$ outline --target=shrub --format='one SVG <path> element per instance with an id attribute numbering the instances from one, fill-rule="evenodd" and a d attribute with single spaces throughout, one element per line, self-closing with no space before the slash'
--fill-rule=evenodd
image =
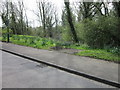
<path id="1" fill-rule="evenodd" d="M 105 46 L 109 45 L 114 46 L 119 44 L 118 40 L 120 40 L 119 33 L 120 35 L 120 32 L 118 26 L 119 25 L 118 18 L 112 17 L 100 17 L 100 18 L 92 20 L 87 19 L 83 21 L 84 25 L 84 27 L 81 31 L 82 38 L 84 41 L 86 43 L 90 46 L 96 48 L 103 48 Z"/>
<path id="2" fill-rule="evenodd" d="M 114 54 L 120 55 L 120 47 L 114 47 L 108 51 Z"/>
<path id="3" fill-rule="evenodd" d="M 72 34 L 69 28 L 69 26 L 64 26 L 62 29 L 62 39 L 63 41 L 72 42 L 73 41 Z"/>
<path id="4" fill-rule="evenodd" d="M 2 35 L 2 40 L 5 41 L 6 41 L 7 37 L 7 33 L 8 35 L 7 30 L 6 28 L 4 29 L 0 29 L 0 35 Z M 12 30 L 10 28 L 9 30 L 9 34 L 11 37 L 12 33 Z"/>
<path id="5" fill-rule="evenodd" d="M 84 43 L 85 42 L 84 39 L 84 23 L 82 22 L 78 22 L 80 23 L 75 23 L 75 29 L 77 33 L 77 36 L 79 40 L 79 43 Z"/>

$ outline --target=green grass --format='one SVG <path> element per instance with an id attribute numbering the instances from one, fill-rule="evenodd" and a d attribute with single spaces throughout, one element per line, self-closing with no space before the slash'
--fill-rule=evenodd
<path id="1" fill-rule="evenodd" d="M 82 51 L 78 53 L 75 54 L 81 56 L 86 56 L 98 59 L 102 59 L 106 60 L 119 62 L 120 60 L 120 56 L 119 56 L 116 54 L 110 53 L 112 52 L 108 52 L 105 50 L 86 50 Z"/>
<path id="2" fill-rule="evenodd" d="M 2 37 L 0 37 L 0 41 L 2 41 Z"/>
<path id="3" fill-rule="evenodd" d="M 102 49 L 93 49 L 88 46 L 89 45 L 83 44 L 81 45 L 77 44 L 73 44 L 66 42 L 67 43 L 59 41 L 58 41 L 48 38 L 43 38 L 35 36 L 21 35 L 13 35 L 10 37 L 10 41 L 15 44 L 27 46 L 36 48 L 41 49 L 45 49 L 50 50 L 51 47 L 60 46 L 64 48 L 68 48 L 77 49 L 84 50 L 78 53 L 75 54 L 81 56 L 86 56 L 98 59 L 102 59 L 112 61 L 116 61 L 116 62 L 120 61 L 120 56 L 117 55 L 119 54 L 116 54 L 119 52 L 118 49 L 115 48 L 115 49 L 106 50 Z M 6 41 L 6 38 L 4 37 L 0 37 L 1 42 L 2 41 Z M 115 53 L 116 51 L 117 53 Z"/>
<path id="4" fill-rule="evenodd" d="M 56 41 L 53 40 L 49 38 L 50 39 L 37 37 L 33 36 L 30 36 L 24 35 L 25 36 L 21 35 L 16 35 L 18 36 L 15 35 L 10 38 L 12 43 L 16 44 L 21 45 L 32 47 L 42 49 L 50 49 L 50 48 L 55 46 L 56 45 Z"/>
<path id="5" fill-rule="evenodd" d="M 91 48 L 87 45 L 85 44 L 81 44 L 83 45 L 72 45 L 68 46 L 68 48 L 77 49 L 83 50 L 87 50 Z"/>
<path id="6" fill-rule="evenodd" d="M 35 36 L 21 35 L 14 35 L 10 37 L 10 42 L 15 44 L 27 46 L 41 49 L 50 49 L 52 47 L 56 46 L 58 42 L 58 41 L 53 40 L 49 38 L 43 38 Z M 7 39 L 3 37 L 0 37 L 0 41 L 7 41 Z"/>

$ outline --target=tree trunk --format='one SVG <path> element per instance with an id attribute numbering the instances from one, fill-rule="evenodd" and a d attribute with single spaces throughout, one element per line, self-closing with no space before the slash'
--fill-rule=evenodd
<path id="1" fill-rule="evenodd" d="M 69 5 L 69 2 L 65 2 L 64 0 L 64 2 L 67 12 L 67 18 L 69 25 L 71 29 L 72 35 L 73 33 L 73 38 L 75 43 L 78 43 L 78 40 L 77 35 L 75 30 L 74 25 L 72 21 L 72 18 Z"/>
<path id="2" fill-rule="evenodd" d="M 9 25 L 8 12 L 9 12 L 8 9 L 9 9 L 8 6 L 8 1 L 7 3 L 7 40 L 8 44 L 10 40 L 9 37 Z"/>

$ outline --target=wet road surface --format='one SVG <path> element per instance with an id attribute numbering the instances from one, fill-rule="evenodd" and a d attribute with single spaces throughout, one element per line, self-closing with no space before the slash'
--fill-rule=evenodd
<path id="1" fill-rule="evenodd" d="M 83 77 L 68 73 L 64 71 L 42 64 L 36 62 L 30 61 L 26 59 L 13 55 L 2 51 L 2 88 L 114 88 L 112 87 L 107 85 L 91 80 L 87 79 Z"/>

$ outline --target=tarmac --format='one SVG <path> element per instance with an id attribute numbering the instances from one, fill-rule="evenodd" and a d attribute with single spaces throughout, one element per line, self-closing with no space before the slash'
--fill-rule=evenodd
<path id="1" fill-rule="evenodd" d="M 12 54 L 2 51 L 2 84 L 2 88 L 21 88 L 28 88 L 27 90 L 29 90 L 29 88 L 102 88 L 100 90 L 104 88 L 110 88 L 115 89 L 115 87 L 110 86 L 96 81 L 85 78 L 84 77 L 75 75 L 58 69 L 45 65 L 41 63 L 39 63 L 32 61 L 29 60 Z M 108 90 L 110 89 L 106 89 Z"/>
<path id="2" fill-rule="evenodd" d="M 25 57 L 26 57 L 35 61 L 39 62 L 39 61 L 44 63 L 54 67 L 59 68 L 72 73 L 81 75 L 82 76 L 86 77 L 106 83 L 110 85 L 119 87 L 120 84 L 119 79 L 119 64 L 107 61 L 96 59 L 91 58 L 87 57 L 77 56 L 64 53 L 63 53 L 56 51 L 52 51 L 40 49 L 18 45 L 13 44 L 9 43 L 2 43 L 2 50 L 15 54 Z"/>

